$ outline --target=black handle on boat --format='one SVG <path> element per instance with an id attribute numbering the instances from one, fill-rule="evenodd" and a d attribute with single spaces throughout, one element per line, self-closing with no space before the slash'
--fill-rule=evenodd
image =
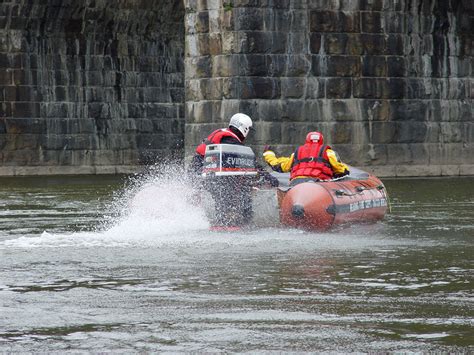
<path id="1" fill-rule="evenodd" d="M 349 193 L 345 192 L 347 191 L 341 190 L 334 190 L 334 191 L 337 197 L 338 196 L 354 196 L 358 194 L 352 193 L 353 194 Z"/>

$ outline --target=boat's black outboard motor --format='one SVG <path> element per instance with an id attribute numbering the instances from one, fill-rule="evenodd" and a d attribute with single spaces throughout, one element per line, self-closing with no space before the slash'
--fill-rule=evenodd
<path id="1" fill-rule="evenodd" d="M 252 218 L 252 186 L 255 182 L 257 178 L 257 169 L 255 155 L 252 149 L 245 146 L 229 144 L 217 144 L 215 145 L 207 145 L 205 154 L 202 175 L 204 178 L 204 186 L 210 193 L 215 203 L 215 211 L 214 220 L 212 221 L 213 227 L 240 227 L 249 224 Z"/>

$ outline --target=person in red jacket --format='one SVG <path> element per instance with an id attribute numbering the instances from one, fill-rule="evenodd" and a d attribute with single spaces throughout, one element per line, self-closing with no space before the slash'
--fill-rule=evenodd
<path id="1" fill-rule="evenodd" d="M 218 129 L 214 131 L 196 148 L 195 153 L 190 165 L 191 170 L 198 174 L 202 173 L 203 161 L 207 145 L 212 144 L 233 144 L 244 145 L 244 140 L 248 135 L 252 127 L 252 120 L 248 115 L 241 113 L 237 113 L 231 117 L 228 128 Z"/>
<path id="2" fill-rule="evenodd" d="M 311 180 L 315 180 L 324 181 L 349 174 L 349 169 L 346 164 L 342 163 L 336 153 L 328 145 L 324 145 L 324 136 L 319 132 L 314 131 L 307 134 L 305 144 L 297 148 L 295 152 L 289 157 L 277 157 L 269 146 L 265 146 L 263 155 L 264 159 L 271 167 L 274 171 L 281 172 L 290 172 L 290 184 L 294 185 L 300 182 Z"/>
<path id="3" fill-rule="evenodd" d="M 225 176 L 207 180 L 192 178 L 195 189 L 199 191 L 203 188 L 208 191 L 214 200 L 215 210 L 211 220 L 211 229 L 216 230 L 234 230 L 250 223 L 253 213 L 252 208 L 251 191 L 252 187 L 247 178 L 240 176 Z M 210 144 L 230 144 L 243 145 L 252 127 L 252 120 L 248 115 L 241 113 L 237 113 L 231 117 L 228 128 L 222 128 L 214 131 L 197 147 L 189 168 L 190 176 L 201 176 L 206 148 Z"/>

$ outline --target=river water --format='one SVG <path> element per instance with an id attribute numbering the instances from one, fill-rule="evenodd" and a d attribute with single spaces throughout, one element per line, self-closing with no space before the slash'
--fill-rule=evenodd
<path id="1" fill-rule="evenodd" d="M 256 352 L 291 351 L 373 352 L 378 351 L 451 351 L 468 353 L 474 350 L 473 248 L 474 228 L 474 178 L 384 180 L 391 199 L 392 213 L 378 224 L 353 226 L 326 233 L 313 233 L 276 227 L 257 228 L 239 233 L 209 233 L 204 211 L 192 204 L 184 182 L 150 174 L 140 179 L 112 176 L 0 178 L 0 352 L 116 351 L 131 352 L 154 351 L 171 352 L 194 351 Z"/>

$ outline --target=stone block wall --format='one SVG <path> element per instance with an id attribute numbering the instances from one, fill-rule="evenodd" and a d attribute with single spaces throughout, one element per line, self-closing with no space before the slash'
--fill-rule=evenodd
<path id="1" fill-rule="evenodd" d="M 255 119 L 256 132 L 248 141 L 258 151 L 267 143 L 275 145 L 281 154 L 290 154 L 309 130 L 319 129 L 347 163 L 368 168 L 381 175 L 474 175 L 473 121 L 474 105 L 474 4 L 469 0 L 122 0 L 5 0 L 0 4 L 0 174 L 87 173 L 135 171 L 138 165 L 169 157 L 191 156 L 195 145 L 213 129 L 226 125 L 232 113 L 245 112 Z"/>
<path id="2" fill-rule="evenodd" d="M 135 170 L 137 165 L 152 162 L 161 157 L 182 157 L 184 129 L 184 7 L 182 1 L 136 0 L 2 0 L 0 7 L 0 174 L 77 173 L 110 173 Z"/>
<path id="3" fill-rule="evenodd" d="M 185 139 L 187 156 L 191 155 L 194 147 L 214 128 L 225 126 L 233 112 L 245 112 L 255 120 L 256 132 L 248 141 L 259 152 L 265 143 L 274 145 L 281 154 L 290 154 L 310 130 L 320 130 L 345 161 L 352 165 L 365 167 L 382 176 L 433 175 L 473 175 L 474 169 L 474 2 L 465 0 L 185 0 L 186 47 L 185 56 L 186 90 L 186 116 Z"/>

